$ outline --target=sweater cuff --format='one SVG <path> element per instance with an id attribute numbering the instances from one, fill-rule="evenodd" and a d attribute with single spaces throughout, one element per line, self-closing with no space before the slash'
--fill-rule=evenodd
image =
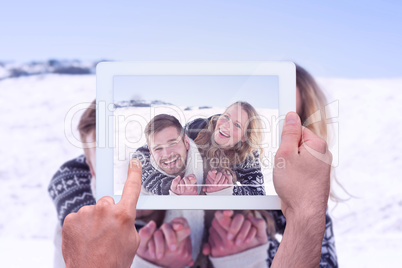
<path id="1" fill-rule="evenodd" d="M 258 268 L 262 267 L 267 268 L 267 254 L 269 246 L 269 242 L 265 244 L 261 245 L 236 254 L 231 255 L 223 257 L 214 257 L 210 256 L 209 258 L 213 265 L 213 267 L 219 268 L 220 267 L 243 267 Z"/>
<path id="2" fill-rule="evenodd" d="M 137 255 L 135 255 L 133 262 L 131 266 L 131 268 L 139 268 L 137 267 L 146 268 L 161 268 L 161 266 L 158 266 L 142 258 Z"/>

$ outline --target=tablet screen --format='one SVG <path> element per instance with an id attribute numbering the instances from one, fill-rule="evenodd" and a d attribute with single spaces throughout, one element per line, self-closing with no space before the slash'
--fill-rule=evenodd
<path id="1" fill-rule="evenodd" d="M 272 174 L 275 153 L 278 147 L 279 81 L 277 76 L 271 75 L 117 75 L 113 79 L 114 129 L 115 144 L 114 149 L 114 195 L 121 195 L 126 178 L 129 160 L 134 157 L 140 159 L 143 165 L 142 194 L 151 195 L 276 195 L 272 181 Z"/>

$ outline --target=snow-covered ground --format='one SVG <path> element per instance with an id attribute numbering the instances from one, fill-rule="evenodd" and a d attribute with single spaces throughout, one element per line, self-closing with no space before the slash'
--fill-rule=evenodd
<path id="1" fill-rule="evenodd" d="M 402 182 L 401 178 L 402 164 L 402 116 L 402 79 L 374 80 L 318 79 L 319 83 L 324 87 L 327 93 L 329 102 L 339 100 L 339 164 L 337 170 L 337 177 L 342 184 L 355 198 L 340 204 L 333 210 L 332 214 L 335 225 L 335 235 L 339 257 L 340 267 L 391 267 L 400 266 L 399 256 L 402 251 Z"/>
<path id="2" fill-rule="evenodd" d="M 51 177 L 62 163 L 80 154 L 81 150 L 68 142 L 66 134 L 70 139 L 79 135 L 70 129 L 76 127 L 80 112 L 78 112 L 66 132 L 64 120 L 70 109 L 78 104 L 92 101 L 95 97 L 95 75 L 77 76 L 49 74 L 0 80 L 0 138 L 2 142 L 0 158 L 0 267 L 51 267 L 53 250 L 52 242 L 54 230 L 57 223 L 56 212 L 47 192 L 47 186 Z M 402 252 L 402 181 L 400 175 L 402 168 L 402 156 L 401 128 L 402 79 L 374 80 L 317 79 L 327 93 L 329 102 L 339 101 L 339 116 L 333 120 L 339 124 L 339 163 L 337 169 L 337 178 L 349 192 L 357 197 L 339 205 L 332 211 L 339 262 L 341 267 L 386 267 L 399 266 L 400 261 L 397 253 Z M 338 187 L 337 192 L 342 193 Z"/>
<path id="3" fill-rule="evenodd" d="M 51 267 L 53 255 L 52 239 L 57 221 L 56 211 L 47 192 L 47 187 L 51 178 L 62 163 L 79 155 L 82 150 L 71 145 L 67 140 L 65 135 L 64 122 L 66 115 L 73 106 L 85 102 L 91 102 L 95 97 L 95 75 L 79 76 L 46 75 L 0 80 L 0 120 L 1 124 L 0 135 L 1 144 L 0 165 L 0 194 L 1 198 L 0 207 L 0 267 Z M 79 113 L 74 118 L 72 125 L 75 130 L 79 119 Z M 77 131 L 74 137 L 79 137 Z"/>

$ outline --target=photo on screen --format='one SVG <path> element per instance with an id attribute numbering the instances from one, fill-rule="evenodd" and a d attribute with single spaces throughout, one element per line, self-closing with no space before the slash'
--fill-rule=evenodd
<path id="1" fill-rule="evenodd" d="M 277 76 L 263 75 L 136 75 L 128 76 L 118 75 L 113 80 L 115 146 L 114 151 L 114 194 L 121 195 L 127 175 L 128 165 L 131 158 L 139 158 L 143 167 L 141 195 L 276 195 L 272 180 L 274 157 L 279 144 L 277 138 L 279 86 Z"/>

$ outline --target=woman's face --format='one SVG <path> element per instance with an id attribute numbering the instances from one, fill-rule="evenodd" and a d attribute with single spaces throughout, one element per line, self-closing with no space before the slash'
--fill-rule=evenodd
<path id="1" fill-rule="evenodd" d="M 247 112 L 242 109 L 240 105 L 232 105 L 218 118 L 214 134 L 214 139 L 217 144 L 223 147 L 232 147 L 236 144 L 241 141 L 245 141 L 245 135 L 249 118 L 248 117 Z"/>

